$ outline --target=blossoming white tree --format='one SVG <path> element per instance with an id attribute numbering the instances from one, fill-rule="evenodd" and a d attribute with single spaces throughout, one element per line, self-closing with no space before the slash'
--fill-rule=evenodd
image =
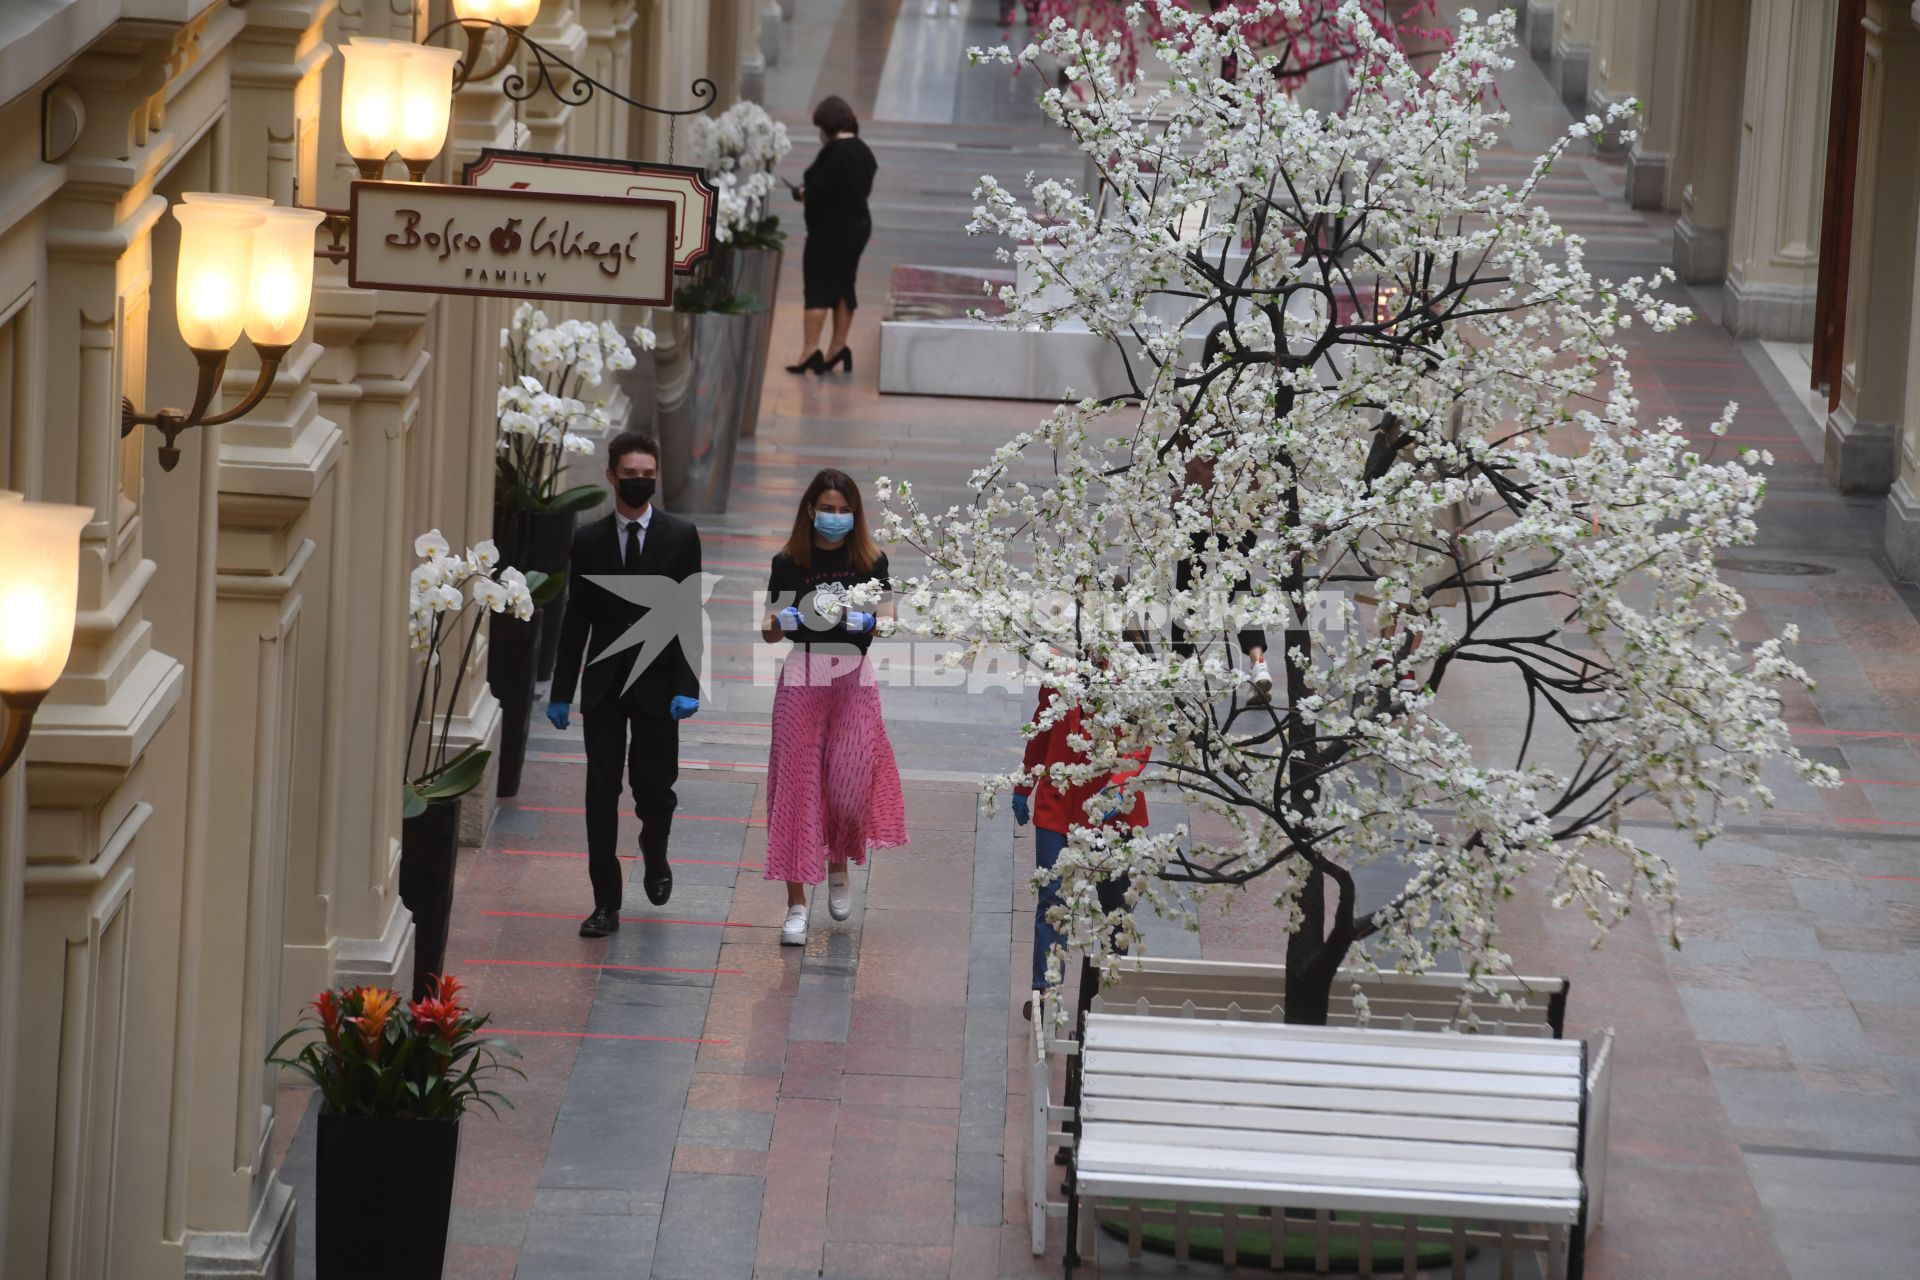
<path id="1" fill-rule="evenodd" d="M 1170 88 L 1150 95 L 1120 74 L 1121 48 L 1060 25 L 1018 58 L 1050 57 L 1078 88 L 1047 93 L 1044 108 L 1100 168 L 1102 192 L 1035 180 L 1025 198 L 983 177 L 972 227 L 1012 240 L 1023 283 L 1004 292 L 1014 327 L 1079 321 L 1118 347 L 1128 373 L 1122 394 L 1061 407 L 975 473 L 973 503 L 936 514 L 884 481 L 888 536 L 923 548 L 930 570 L 903 585 L 937 630 L 964 639 L 968 656 L 1007 647 L 1037 662 L 1057 694 L 1047 718 L 1081 710 L 1087 763 L 1032 782 L 1059 786 L 1106 774 L 1142 744 L 1154 760 L 1120 802 L 1157 783 L 1215 815 L 1206 832 L 1075 828 L 1059 865 L 1068 943 L 1094 952 L 1139 940 L 1128 914 L 1102 915 L 1095 883 L 1128 874 L 1138 894 L 1172 910 L 1165 883 L 1260 887 L 1284 920 L 1288 1019 L 1321 1022 L 1343 962 L 1425 968 L 1453 950 L 1472 976 L 1504 969 L 1494 916 L 1521 873 L 1544 863 L 1560 905 L 1578 905 L 1604 931 L 1640 900 L 1672 906 L 1676 877 L 1622 819 L 1659 816 L 1704 842 L 1730 813 L 1772 801 L 1761 772 L 1775 761 L 1818 784 L 1832 776 L 1790 748 L 1777 686 L 1806 680 L 1777 639 L 1736 641 L 1743 600 L 1715 574 L 1715 552 L 1752 539 L 1765 456 L 1721 457 L 1670 420 L 1642 420 L 1620 338 L 1635 323 L 1661 332 L 1688 318 L 1648 281 L 1599 282 L 1539 201 L 1539 180 L 1569 142 L 1562 140 L 1516 185 L 1482 178 L 1478 162 L 1505 122 L 1490 89 L 1511 37 L 1511 15 L 1462 13 L 1454 44 L 1424 77 L 1350 4 L 1356 95 L 1337 117 L 1302 108 L 1242 28 L 1254 10 L 1203 15 L 1156 3 Z M 1225 601 L 1277 629 L 1271 702 L 1232 664 Z M 1128 644 L 1121 625 L 1164 624 L 1156 608 L 1186 620 L 1189 649 Z"/>

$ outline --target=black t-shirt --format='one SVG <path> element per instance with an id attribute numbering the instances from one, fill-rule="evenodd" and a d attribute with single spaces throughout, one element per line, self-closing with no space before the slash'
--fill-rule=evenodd
<path id="1" fill-rule="evenodd" d="M 811 548 L 811 565 L 804 569 L 783 551 L 773 556 L 768 587 L 769 610 L 776 613 L 789 606 L 798 606 L 803 618 L 801 629 L 787 634 L 795 643 L 828 651 L 867 653 L 874 633 L 854 633 L 847 631 L 839 620 L 830 621 L 815 611 L 815 601 L 822 592 L 837 594 L 859 583 L 877 581 L 884 585 L 890 578 L 886 554 L 880 552 L 870 569 L 861 572 L 851 566 L 849 546 L 844 545 L 834 549 Z M 877 612 L 878 604 L 870 604 L 859 611 Z"/>

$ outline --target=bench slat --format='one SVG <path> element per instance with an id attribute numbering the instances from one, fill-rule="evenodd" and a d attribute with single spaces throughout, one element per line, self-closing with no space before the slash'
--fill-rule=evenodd
<path id="1" fill-rule="evenodd" d="M 1089 1076 L 1111 1073 L 1195 1080 L 1381 1089 L 1553 1100 L 1578 1100 L 1579 1079 L 1521 1075 L 1371 1067 L 1283 1060 L 1101 1051 L 1087 1054 Z"/>
<path id="2" fill-rule="evenodd" d="M 1251 1041 L 1246 1051 L 1269 1056 L 1278 1044 L 1363 1045 L 1369 1053 L 1392 1048 L 1412 1049 L 1431 1054 L 1468 1053 L 1543 1060 L 1557 1065 L 1548 1069 L 1576 1070 L 1581 1054 L 1580 1041 L 1393 1030 L 1382 1028 L 1328 1027 L 1197 1018 L 1181 1019 L 1113 1013 L 1090 1014 L 1088 1021 L 1088 1043 L 1097 1046 L 1112 1040 L 1095 1040 L 1096 1028 L 1109 1038 L 1132 1034 L 1163 1035 L 1184 1032 L 1189 1035 L 1212 1034 L 1232 1042 Z"/>
<path id="3" fill-rule="evenodd" d="M 1092 1126 L 1086 1126 L 1078 1146 L 1075 1169 L 1088 1178 L 1104 1172 L 1135 1175 L 1167 1174 L 1211 1179 L 1224 1188 L 1294 1182 L 1389 1191 L 1478 1194 L 1579 1200 L 1581 1181 L 1570 1157 L 1556 1168 L 1265 1152 L 1111 1140 Z"/>
<path id="4" fill-rule="evenodd" d="M 1149 1175 L 1101 1172 L 1081 1175 L 1082 1194 L 1088 1197 L 1154 1199 L 1193 1202 L 1241 1194 L 1247 1204 L 1283 1203 L 1289 1207 L 1354 1212 L 1378 1212 L 1528 1223 L 1574 1223 L 1578 1216 L 1578 1201 L 1560 1198 L 1372 1190 L 1330 1185 L 1314 1180 L 1224 1189 L 1216 1180 L 1163 1174 Z"/>
<path id="5" fill-rule="evenodd" d="M 1467 1120 L 1419 1114 L 1382 1115 L 1343 1110 L 1315 1110 L 1254 1104 L 1225 1106 L 1185 1100 L 1157 1101 L 1090 1096 L 1082 1098 L 1082 1115 L 1089 1121 L 1147 1125 L 1173 1125 L 1191 1128 L 1231 1129 L 1292 1134 L 1471 1144 L 1568 1152 L 1578 1149 L 1578 1135 L 1573 1123 L 1543 1124 L 1489 1119 Z"/>
<path id="6" fill-rule="evenodd" d="M 1525 1122 L 1571 1126 L 1579 1121 L 1578 1099 L 1547 1100 L 1440 1093 L 1425 1091 L 1302 1086 L 1235 1081 L 1230 1084 L 1231 1103 L 1388 1116 L 1432 1116 L 1446 1118 Z M 1194 1102 L 1194 1082 L 1178 1076 L 1159 1076 L 1103 1074 L 1088 1076 L 1083 1085 L 1083 1098 L 1119 1098 L 1178 1102 Z"/>
<path id="7" fill-rule="evenodd" d="M 1437 1141 L 1340 1133 L 1305 1133 L 1236 1127 L 1179 1125 L 1106 1120 L 1095 1129 L 1089 1119 L 1087 1130 L 1110 1142 L 1130 1142 L 1148 1146 L 1169 1142 L 1197 1149 L 1362 1158 L 1417 1164 L 1465 1164 L 1541 1169 L 1573 1167 L 1573 1151 L 1562 1148 L 1493 1145 L 1452 1140 Z"/>
<path id="8" fill-rule="evenodd" d="M 1497 1051 L 1480 1051 L 1478 1037 L 1461 1046 L 1441 1043 L 1466 1037 L 1353 1030 L 1352 1035 L 1372 1037 L 1377 1041 L 1334 1040 L 1318 1036 L 1276 1035 L 1273 1025 L 1135 1017 L 1122 1022 L 1101 1014 L 1098 1021 L 1089 1020 L 1086 1042 L 1087 1049 L 1181 1054 L 1202 1053 L 1215 1057 L 1251 1057 L 1266 1060 L 1293 1060 L 1430 1070 L 1527 1075 L 1577 1079 L 1580 1060 L 1577 1041 L 1504 1040 Z M 1546 1045 L 1570 1045 L 1575 1052 L 1546 1052 Z M 1536 1052 L 1513 1052 L 1515 1045 L 1531 1046 Z M 1388 1040 L 1393 1035 L 1418 1037 L 1411 1041 Z"/>

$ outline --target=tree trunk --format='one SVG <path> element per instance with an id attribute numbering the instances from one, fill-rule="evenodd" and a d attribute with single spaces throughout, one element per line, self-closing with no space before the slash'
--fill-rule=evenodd
<path id="1" fill-rule="evenodd" d="M 1287 942 L 1284 1000 L 1284 1021 L 1291 1024 L 1323 1025 L 1327 1022 L 1330 1000 L 1331 974 L 1322 975 L 1322 959 L 1327 949 L 1325 934 L 1326 875 L 1317 870 L 1311 872 L 1299 898 L 1301 924 Z"/>

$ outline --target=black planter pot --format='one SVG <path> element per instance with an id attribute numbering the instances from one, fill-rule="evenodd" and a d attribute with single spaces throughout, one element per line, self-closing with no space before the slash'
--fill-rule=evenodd
<path id="1" fill-rule="evenodd" d="M 414 1000 L 425 997 L 431 978 L 442 971 L 450 921 L 458 845 L 460 801 L 456 798 L 430 801 L 425 813 L 403 820 L 399 895 L 414 916 L 416 932 L 412 993 Z"/>
<path id="2" fill-rule="evenodd" d="M 317 1280 L 435 1280 L 443 1271 L 459 1137 L 459 1121 L 380 1118 L 323 1113 L 318 1118 L 315 1239 Z"/>
<path id="3" fill-rule="evenodd" d="M 488 682 L 502 708 L 503 724 L 497 763 L 497 796 L 516 796 L 524 764 L 530 719 L 544 631 L 551 629 L 557 651 L 559 620 L 564 610 L 564 593 L 538 610 L 532 620 L 523 622 L 504 614 L 492 616 L 488 656 Z M 568 567 L 576 515 L 572 512 L 535 512 L 498 504 L 495 509 L 495 540 L 504 564 L 527 572 L 564 573 Z"/>

